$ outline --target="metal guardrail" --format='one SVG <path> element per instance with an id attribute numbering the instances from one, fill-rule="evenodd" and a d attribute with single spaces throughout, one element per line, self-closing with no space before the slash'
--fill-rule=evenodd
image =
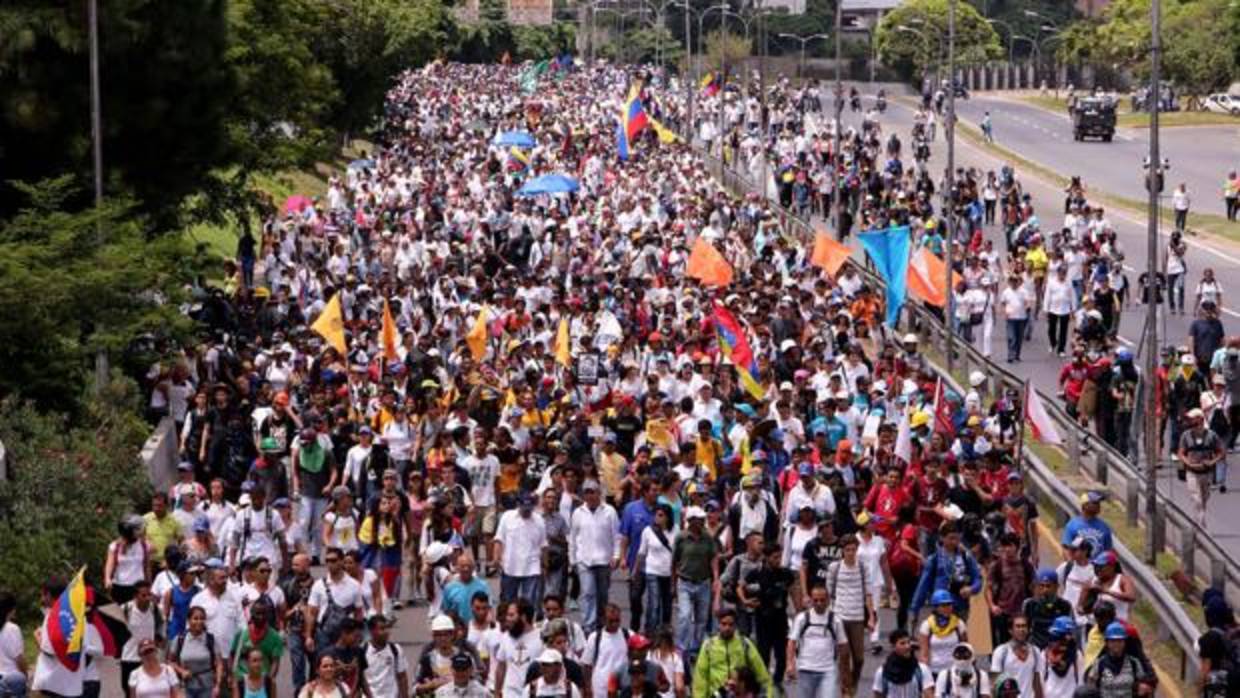
<path id="1" fill-rule="evenodd" d="M 1061 433 L 1068 439 L 1066 455 L 1071 468 L 1084 471 L 1101 485 L 1115 489 L 1121 483 L 1129 525 L 1136 526 L 1144 502 L 1143 481 L 1136 469 L 1115 449 L 1072 419 L 1060 404 L 1042 392 L 1038 392 Z M 1180 648 L 1180 678 L 1185 681 L 1196 680 L 1196 643 L 1201 631 L 1153 569 L 1144 563 L 1141 557 L 1116 540 L 1116 553 L 1143 600 L 1150 603 L 1161 622 L 1158 628 Z M 1184 561 L 1184 572 L 1192 577 L 1201 559 L 1208 565 L 1211 584 L 1232 592 L 1240 587 L 1240 567 L 1182 508 L 1159 493 L 1158 504 L 1166 513 L 1169 526 L 1179 531 L 1179 545 L 1169 548 Z M 1030 449 L 1023 450 L 1024 467 L 1037 494 L 1054 507 L 1054 514 L 1061 526 L 1080 511 L 1076 494 Z M 976 368 L 986 374 L 993 395 L 1008 387 L 1024 390 L 1025 380 L 1000 367 L 967 343 L 955 341 L 965 374 Z M 903 316 L 908 329 L 923 332 L 923 340 L 934 346 L 943 346 L 947 327 L 923 306 L 909 303 Z M 702 154 L 711 171 L 719 175 L 725 187 L 737 195 L 762 191 L 747 175 L 729 168 L 720 168 L 718 157 Z M 775 203 L 774 209 L 785 232 L 811 241 L 815 232 L 810 223 Z M 847 262 L 873 287 L 883 287 L 883 280 L 856 260 Z M 938 366 L 934 367 L 961 393 L 965 392 Z M 1088 457 L 1093 467 L 1080 467 Z"/>

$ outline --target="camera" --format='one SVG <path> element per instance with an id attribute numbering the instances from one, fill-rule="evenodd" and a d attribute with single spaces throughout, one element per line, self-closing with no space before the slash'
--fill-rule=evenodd
<path id="1" fill-rule="evenodd" d="M 973 671 L 970 669 L 961 669 L 957 675 L 961 686 L 970 686 L 973 678 Z"/>

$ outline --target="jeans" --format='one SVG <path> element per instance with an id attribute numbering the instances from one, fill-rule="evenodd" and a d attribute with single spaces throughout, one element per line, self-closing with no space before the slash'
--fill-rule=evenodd
<path id="1" fill-rule="evenodd" d="M 630 607 L 630 620 L 629 627 L 634 628 L 640 628 L 644 618 L 643 611 L 643 602 L 646 594 L 647 582 L 645 574 L 641 570 L 630 568 L 630 577 L 628 587 Z"/>
<path id="2" fill-rule="evenodd" d="M 1028 319 L 1013 319 L 1009 318 L 1006 320 L 1007 326 L 1007 338 L 1008 362 L 1020 360 L 1021 349 L 1024 339 L 1024 332 Z"/>
<path id="3" fill-rule="evenodd" d="M 254 279 L 255 257 L 240 257 L 243 282 L 245 288 L 252 288 L 254 284 Z"/>
<path id="4" fill-rule="evenodd" d="M 1227 482 L 1229 468 L 1228 459 L 1225 454 L 1224 457 L 1216 464 L 1215 469 L 1214 484 L 1218 486 L 1226 486 Z"/>
<path id="5" fill-rule="evenodd" d="M 676 633 L 678 646 L 688 654 L 695 654 L 701 647 L 710 614 L 712 589 L 710 579 L 697 582 L 679 579 L 677 590 L 677 606 Z"/>
<path id="6" fill-rule="evenodd" d="M 1183 231 L 1185 230 L 1188 211 L 1187 209 L 1177 209 L 1174 211 L 1175 225 L 1176 230 Z"/>
<path id="7" fill-rule="evenodd" d="M 568 570 L 566 566 L 546 572 L 544 579 L 544 595 L 555 595 L 559 597 L 563 600 L 567 600 L 568 594 Z"/>
<path id="8" fill-rule="evenodd" d="M 1167 274 L 1168 298 L 1168 309 L 1172 311 L 1177 311 L 1182 314 L 1184 310 L 1185 298 L 1185 273 Z"/>
<path id="9" fill-rule="evenodd" d="M 587 634 L 592 633 L 600 627 L 605 607 L 608 601 L 611 569 L 609 565 L 598 565 L 594 566 L 578 565 L 578 571 L 581 588 L 579 601 L 583 618 L 583 628 Z"/>
<path id="10" fill-rule="evenodd" d="M 27 694 L 28 689 L 25 675 L 16 672 L 0 676 L 0 696 L 7 698 L 24 698 Z"/>
<path id="11" fill-rule="evenodd" d="M 321 534 L 321 526 L 323 516 L 327 510 L 328 501 L 324 498 L 303 496 L 300 501 L 298 525 L 303 530 L 308 549 L 312 557 L 320 557 L 322 553 Z"/>
<path id="12" fill-rule="evenodd" d="M 297 695 L 308 680 L 307 670 L 308 666 L 307 655 L 303 635 L 299 632 L 291 632 L 286 634 L 286 640 L 291 671 L 290 679 L 293 687 L 293 694 Z"/>
<path id="13" fill-rule="evenodd" d="M 501 573 L 500 584 L 500 603 L 506 603 L 518 598 L 528 601 L 537 608 L 541 606 L 542 594 L 541 588 L 542 576 L 517 577 Z"/>
<path id="14" fill-rule="evenodd" d="M 1069 315 L 1059 315 L 1047 312 L 1048 337 L 1049 345 L 1056 353 L 1061 354 L 1065 352 L 1069 329 Z"/>
<path id="15" fill-rule="evenodd" d="M 652 636 L 661 628 L 669 624 L 671 620 L 672 605 L 671 586 L 671 577 L 645 575 L 645 594 L 644 633 L 648 636 Z"/>
<path id="16" fill-rule="evenodd" d="M 209 687 L 197 688 L 183 688 L 183 693 L 186 698 L 212 698 L 214 691 L 214 687 L 208 686 Z"/>
<path id="17" fill-rule="evenodd" d="M 825 672 L 819 672 L 798 670 L 797 675 L 796 698 L 837 698 L 839 694 L 838 668 Z"/>

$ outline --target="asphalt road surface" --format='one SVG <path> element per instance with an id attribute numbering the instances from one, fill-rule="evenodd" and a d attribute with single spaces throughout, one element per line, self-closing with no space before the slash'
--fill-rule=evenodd
<path id="1" fill-rule="evenodd" d="M 1145 219 L 1121 210 L 1109 210 L 1105 214 L 1117 231 L 1130 287 L 1130 304 L 1122 312 L 1118 340 L 1138 354 L 1138 361 L 1143 361 L 1141 347 L 1146 307 L 1137 303 L 1136 281 L 1146 267 L 1148 234 Z M 1224 290 L 1221 320 L 1228 335 L 1240 332 L 1240 250 L 1188 238 L 1186 306 L 1193 304 L 1192 293 L 1204 267 L 1212 267 Z M 1002 318 L 996 319 L 990 358 L 1051 396 L 1056 393 L 1059 372 L 1065 360 L 1050 352 L 1045 321 L 1035 321 L 1031 340 L 1024 344 L 1021 363 L 1006 364 L 1006 330 Z M 1207 508 L 1208 529 L 1215 540 L 1240 559 L 1240 473 L 1240 466 L 1228 476 L 1229 493 L 1213 493 Z M 1063 192 L 1056 186 L 1017 169 L 1024 191 L 1030 194 L 1044 229 L 1050 226 L 1058 227 L 1063 219 Z M 885 137 L 894 128 L 908 152 L 913 111 L 907 102 L 892 100 L 881 120 Z M 955 158 L 958 166 L 998 172 L 1004 162 L 961 138 L 957 138 Z M 1160 345 L 1187 345 L 1187 331 L 1193 317 L 1167 314 L 1160 308 L 1158 328 Z M 1161 468 L 1158 475 L 1160 491 L 1167 492 L 1186 511 L 1193 512 L 1185 489 L 1171 468 Z M 946 144 L 940 122 L 932 148 L 931 172 L 942 173 L 946 160 Z M 998 225 L 985 228 L 986 237 L 994 241 L 997 250 L 1005 249 L 1002 230 Z M 859 116 L 845 111 L 844 126 L 859 126 Z M 1164 257 L 1169 230 L 1160 231 L 1159 255 Z M 1069 131 L 1065 148 L 1093 148 L 1095 144 L 1073 144 Z M 958 110 L 963 113 L 962 104 L 971 107 L 982 100 L 957 100 Z M 1036 149 L 1025 155 L 1032 160 L 1045 162 Z M 867 108 L 871 101 L 866 86 L 860 85 Z M 1228 460 L 1240 464 L 1240 454 L 1231 454 Z M 1122 144 L 1114 142 L 1097 147 L 1114 147 Z M 1078 155 L 1076 162 L 1094 161 Z M 1087 176 L 1086 187 L 1095 186 Z M 1033 106 L 1032 110 L 1054 116 Z"/>
<path id="2" fill-rule="evenodd" d="M 1148 129 L 1126 128 L 1118 130 L 1111 144 L 1097 139 L 1075 142 L 1068 113 L 1057 113 L 1027 103 L 1013 97 L 973 96 L 967 100 L 957 100 L 956 109 L 961 119 L 977 125 L 986 111 L 990 111 L 996 142 L 1065 176 L 1080 175 L 1087 186 L 1135 200 L 1145 200 L 1142 165 L 1149 152 Z M 1165 196 L 1169 197 L 1175 185 L 1185 183 L 1192 199 L 1192 210 L 1223 215 L 1222 183 L 1229 170 L 1240 168 L 1240 127 L 1230 126 L 1161 128 L 1160 150 L 1162 157 L 1169 159 L 1171 168 L 1165 180 Z"/>

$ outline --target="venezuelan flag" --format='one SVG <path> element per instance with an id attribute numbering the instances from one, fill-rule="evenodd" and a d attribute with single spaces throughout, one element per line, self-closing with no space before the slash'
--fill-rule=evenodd
<path id="1" fill-rule="evenodd" d="M 78 671 L 83 650 L 86 620 L 87 590 L 84 579 L 85 566 L 83 567 L 48 610 L 44 622 L 44 631 L 54 652 L 64 667 L 70 671 Z"/>
<path id="2" fill-rule="evenodd" d="M 507 164 L 509 171 L 516 172 L 520 172 L 528 169 L 530 162 L 530 155 L 525 151 L 513 145 L 509 150 L 509 155 Z"/>
<path id="3" fill-rule="evenodd" d="M 617 149 L 620 160 L 629 160 L 630 147 L 635 138 L 646 128 L 651 124 L 640 98 L 641 82 L 635 82 L 631 88 L 622 108 L 619 123 L 617 129 Z"/>
<path id="4" fill-rule="evenodd" d="M 713 308 L 712 321 L 715 327 L 720 347 L 724 356 L 730 359 L 736 369 L 741 383 L 752 396 L 759 400 L 764 399 L 764 391 L 755 378 L 758 372 L 756 360 L 748 343 L 743 330 L 736 318 L 723 306 L 715 304 Z"/>
<path id="5" fill-rule="evenodd" d="M 721 81 L 718 74 L 712 71 L 703 76 L 699 86 L 705 96 L 709 97 L 713 96 L 719 92 L 721 88 Z"/>

